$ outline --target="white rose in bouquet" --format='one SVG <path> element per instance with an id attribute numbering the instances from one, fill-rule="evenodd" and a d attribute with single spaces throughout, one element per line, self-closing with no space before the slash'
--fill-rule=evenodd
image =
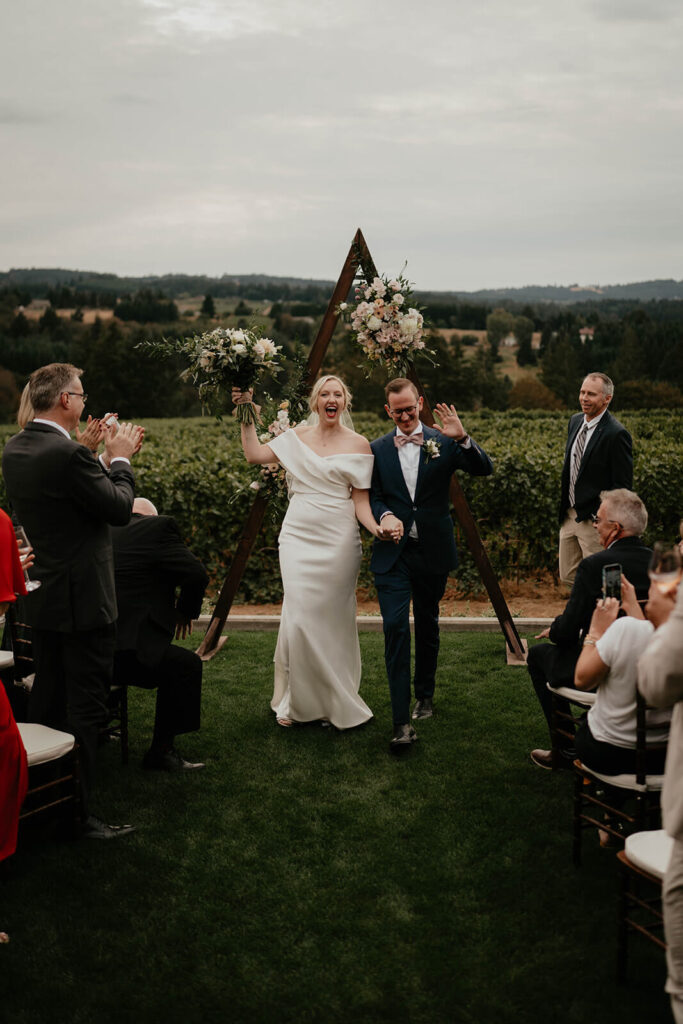
<path id="1" fill-rule="evenodd" d="M 371 331 L 375 331 L 379 330 L 382 325 L 382 321 L 375 315 L 371 314 L 367 321 L 367 328 Z"/>

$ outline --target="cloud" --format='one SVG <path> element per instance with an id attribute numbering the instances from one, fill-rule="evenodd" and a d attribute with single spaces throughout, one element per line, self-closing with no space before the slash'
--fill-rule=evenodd
<path id="1" fill-rule="evenodd" d="M 24 125 L 31 125 L 43 123 L 48 119 L 44 111 L 28 107 L 19 102 L 0 99 L 0 124 L 21 126 Z"/>
<path id="2" fill-rule="evenodd" d="M 297 36 L 314 28 L 329 28 L 342 18 L 338 4 L 330 0 L 318 0 L 314 5 L 307 0 L 230 0 L 229 4 L 215 0 L 139 0 L 147 10 L 149 23 L 162 35 L 169 37 L 191 35 L 209 42 L 232 40 L 254 35 L 272 35 Z"/>

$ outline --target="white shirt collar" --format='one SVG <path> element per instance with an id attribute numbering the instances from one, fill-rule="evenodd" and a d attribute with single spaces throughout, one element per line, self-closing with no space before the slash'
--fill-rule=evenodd
<path id="1" fill-rule="evenodd" d="M 41 418 L 35 417 L 32 422 L 37 423 L 48 425 L 57 429 L 68 439 L 71 440 L 71 436 L 67 430 L 59 424 L 52 420 Z"/>
<path id="2" fill-rule="evenodd" d="M 586 426 L 589 431 L 595 428 L 607 411 L 606 407 L 598 416 L 593 418 L 591 421 L 587 421 L 584 413 L 584 417 L 583 426 Z"/>

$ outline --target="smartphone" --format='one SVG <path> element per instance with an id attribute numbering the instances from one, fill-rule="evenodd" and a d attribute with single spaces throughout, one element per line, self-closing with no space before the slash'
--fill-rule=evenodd
<path id="1" fill-rule="evenodd" d="M 614 563 L 603 566 L 602 571 L 602 589 L 603 599 L 609 597 L 614 597 L 621 602 L 621 584 L 622 566 L 618 563 Z"/>

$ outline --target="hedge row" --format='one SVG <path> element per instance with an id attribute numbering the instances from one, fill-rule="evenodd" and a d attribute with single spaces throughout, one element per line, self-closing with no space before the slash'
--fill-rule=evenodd
<path id="1" fill-rule="evenodd" d="M 460 477 L 493 567 L 499 577 L 531 577 L 539 571 L 555 571 L 557 558 L 557 507 L 568 414 L 544 411 L 483 411 L 462 415 L 466 428 L 494 459 L 494 476 L 486 478 Z M 215 587 L 219 587 L 233 556 L 254 493 L 248 487 L 259 471 L 244 463 L 235 422 L 206 419 L 147 420 L 146 442 L 135 462 L 138 493 L 150 498 L 162 512 L 175 516 L 188 543 L 208 567 Z M 675 537 L 683 510 L 683 437 L 681 413 L 650 411 L 619 414 L 634 437 L 634 487 L 646 503 L 650 517 L 646 540 Z M 280 599 L 281 593 L 277 556 L 277 536 L 282 508 L 272 502 L 246 571 L 240 596 L 245 601 L 262 602 Z M 478 576 L 463 542 L 459 580 L 465 593 L 478 589 Z M 378 417 L 365 415 L 356 418 L 355 429 L 371 438 L 385 432 L 391 425 Z M 371 588 L 372 580 L 365 558 L 359 583 Z M 0 428 L 1 445 L 16 428 Z M 7 509 L 3 483 L 0 502 Z"/>

